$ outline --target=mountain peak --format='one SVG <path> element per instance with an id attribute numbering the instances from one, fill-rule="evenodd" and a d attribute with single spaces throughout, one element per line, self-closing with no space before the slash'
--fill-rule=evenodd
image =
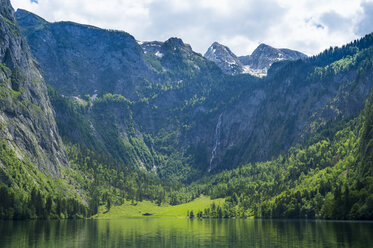
<path id="1" fill-rule="evenodd" d="M 223 46 L 224 48 L 224 45 L 220 44 L 220 43 L 216 41 L 212 43 L 214 44 L 211 45 L 211 47 L 219 47 Z"/>
<path id="2" fill-rule="evenodd" d="M 17 13 L 17 16 L 29 15 L 33 15 L 35 16 L 37 15 L 24 9 L 18 8 L 15 12 L 16 15 Z"/>
<path id="3" fill-rule="evenodd" d="M 192 48 L 189 44 L 185 44 L 182 39 L 175 37 L 171 37 L 162 44 L 161 50 L 163 50 L 163 52 L 170 51 L 176 51 L 188 54 L 193 52 Z"/>
<path id="4" fill-rule="evenodd" d="M 206 52 L 205 55 L 205 56 L 209 54 L 218 52 L 228 53 L 230 56 L 237 57 L 227 46 L 223 45 L 218 42 L 215 41 L 209 48 Z M 213 49 L 217 50 L 214 52 Z"/>
<path id="5" fill-rule="evenodd" d="M 260 43 L 260 45 L 255 49 L 261 49 L 270 48 L 274 48 L 264 43 Z"/>
<path id="6" fill-rule="evenodd" d="M 270 66 L 275 62 L 285 60 L 293 60 L 302 59 L 308 56 L 300 52 L 288 49 L 280 49 L 272 47 L 266 44 L 262 43 L 254 50 L 251 56 L 242 58 L 241 62 L 245 65 L 249 65 L 250 67 L 258 70 L 262 70 L 266 73 Z"/>
<path id="7" fill-rule="evenodd" d="M 170 38 L 166 41 L 164 42 L 167 43 L 173 46 L 178 47 L 184 47 L 185 45 L 182 39 L 176 37 L 172 37 Z"/>
<path id="8" fill-rule="evenodd" d="M 247 73 L 256 76 L 261 77 L 266 75 L 269 68 L 273 63 L 278 61 L 285 60 L 291 60 L 302 59 L 307 57 L 306 55 L 300 52 L 288 49 L 278 49 L 263 43 L 262 43 L 255 49 L 251 55 L 237 57 L 229 48 L 215 41 L 208 49 L 205 54 L 204 57 L 209 60 L 215 62 L 221 69 L 224 73 L 234 75 L 234 74 Z"/>
<path id="9" fill-rule="evenodd" d="M 242 71 L 242 67 L 241 63 L 237 57 L 228 47 L 221 44 L 217 42 L 214 42 L 208 49 L 204 55 L 205 58 L 216 63 L 221 69 L 221 70 L 227 74 L 232 74 L 232 75 L 241 73 Z"/>
<path id="10" fill-rule="evenodd" d="M 261 43 L 253 52 L 251 56 L 255 56 L 255 54 L 270 53 L 276 54 L 276 53 L 280 52 L 279 50 L 273 47 L 263 43 Z"/>
<path id="11" fill-rule="evenodd" d="M 47 21 L 39 16 L 26 10 L 22 9 L 17 9 L 17 11 L 15 13 L 15 17 L 16 17 L 18 21 L 26 20 L 26 24 L 27 23 L 30 25 L 34 25 L 37 23 L 47 23 Z"/>

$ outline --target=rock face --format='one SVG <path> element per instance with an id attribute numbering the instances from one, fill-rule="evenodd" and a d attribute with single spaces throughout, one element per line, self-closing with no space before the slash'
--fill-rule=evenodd
<path id="1" fill-rule="evenodd" d="M 64 166 L 68 165 L 67 157 L 60 137 L 58 133 L 54 117 L 54 113 L 49 100 L 47 92 L 47 88 L 42 77 L 39 66 L 33 57 L 26 42 L 22 37 L 17 25 L 14 15 L 14 12 L 10 4 L 9 0 L 1 0 L 0 13 L 0 100 L 0 139 L 5 140 L 8 147 L 15 151 L 19 159 L 32 162 L 42 171 L 48 175 L 56 177 L 60 175 L 60 166 Z M 0 162 L 0 167 L 4 166 Z"/>
<path id="2" fill-rule="evenodd" d="M 204 74 L 203 67 L 211 66 L 206 60 L 202 60 L 200 55 L 192 51 L 191 47 L 178 38 L 171 38 L 164 42 L 139 42 L 126 32 L 100 29 L 95 27 L 69 22 L 50 23 L 41 18 L 27 11 L 18 9 L 16 15 L 22 33 L 26 38 L 33 54 L 41 66 L 45 80 L 50 84 L 60 93 L 66 96 L 80 96 L 97 94 L 114 93 L 120 94 L 131 100 L 137 100 L 143 97 L 151 97 L 152 91 L 149 96 L 149 88 L 159 87 L 159 85 L 175 85 L 179 81 L 190 77 L 195 74 Z M 183 68 L 178 74 L 173 72 Z M 189 65 L 188 69 L 183 67 Z"/>
<path id="3" fill-rule="evenodd" d="M 205 54 L 204 53 L 204 57 L 211 61 L 215 62 L 221 69 L 224 73 L 233 75 L 243 73 L 243 65 L 237 56 L 227 47 L 217 42 L 214 42 L 209 48 Z"/>
<path id="4" fill-rule="evenodd" d="M 263 44 L 259 45 L 254 51 L 252 55 L 244 56 L 237 57 L 229 48 L 218 43 L 214 42 L 207 51 L 204 56 L 207 59 L 214 62 L 221 68 L 224 73 L 232 75 L 244 73 L 250 74 L 254 76 L 261 77 L 266 76 L 269 68 L 274 62 L 285 60 L 292 60 L 303 59 L 307 57 L 306 55 L 300 52 L 288 49 L 279 49 Z"/>
<path id="5" fill-rule="evenodd" d="M 28 42 L 34 55 L 42 67 L 43 73 L 45 80 L 61 93 L 65 95 L 75 96 L 87 94 L 93 94 L 93 92 L 111 92 L 115 91 L 131 99 L 136 98 L 137 89 L 144 81 L 144 77 L 151 78 L 151 73 L 146 66 L 142 56 L 143 51 L 132 36 L 124 32 L 104 30 L 95 27 L 67 22 L 49 23 L 43 19 L 29 12 L 18 9 L 16 15 L 19 24 L 23 32 L 28 38 Z"/>

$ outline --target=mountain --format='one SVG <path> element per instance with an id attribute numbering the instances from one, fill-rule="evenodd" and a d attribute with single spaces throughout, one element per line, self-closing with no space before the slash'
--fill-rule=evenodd
<path id="1" fill-rule="evenodd" d="M 334 50 L 328 55 L 328 60 L 309 58 L 301 60 L 287 60 L 291 57 L 304 57 L 300 53 L 283 49 L 277 49 L 264 45 L 259 46 L 251 56 L 253 60 L 243 61 L 261 70 L 267 70 L 266 64 L 280 60 L 268 69 L 268 76 L 262 79 L 245 74 L 233 76 L 223 74 L 216 65 L 194 51 L 179 38 L 171 38 L 164 42 L 138 42 L 132 37 L 128 38 L 138 53 L 130 53 L 145 67 L 131 71 L 133 65 L 129 65 L 127 75 L 140 75 L 143 79 L 134 83 L 105 76 L 98 68 L 110 67 L 120 79 L 121 68 L 116 69 L 113 63 L 125 65 L 128 58 L 111 59 L 126 48 L 111 45 L 118 35 L 126 33 L 103 30 L 73 23 L 52 23 L 40 24 L 40 19 L 31 13 L 20 10 L 17 15 L 22 32 L 26 37 L 36 58 L 40 61 L 42 71 L 53 71 L 55 66 L 45 57 L 58 51 L 58 62 L 66 75 L 76 75 L 77 81 L 63 81 L 72 89 L 77 82 L 85 81 L 85 70 L 95 70 L 96 79 L 105 77 L 106 81 L 95 80 L 97 92 L 82 89 L 75 92 L 71 101 L 84 110 L 73 118 L 65 109 L 55 105 L 59 128 L 66 139 L 109 154 L 114 158 L 126 164 L 153 171 L 162 177 L 189 181 L 210 171 L 234 168 L 242 163 L 267 160 L 284 152 L 296 144 L 305 140 L 325 125 L 339 118 L 352 118 L 358 115 L 364 103 L 355 99 L 365 99 L 373 84 L 366 78 L 360 78 L 356 68 L 363 66 L 362 61 L 353 63 L 344 56 L 359 56 L 367 59 L 364 49 L 354 51 L 355 44 L 350 44 L 345 48 Z M 82 41 L 74 47 L 74 53 L 64 46 L 49 44 L 45 36 L 50 33 L 59 34 L 57 44 L 76 44 L 76 38 L 70 33 L 59 33 L 60 27 L 68 25 L 84 31 L 86 37 L 92 37 L 91 32 L 97 35 L 96 40 L 101 47 L 111 47 L 113 55 L 109 56 L 104 52 L 98 61 L 95 53 L 89 52 L 95 44 L 88 46 Z M 46 77 L 59 94 L 70 96 L 59 86 L 62 75 L 57 71 L 53 77 Z M 216 43 L 210 51 L 221 54 L 235 58 L 228 49 Z M 333 74 L 328 74 L 328 80 L 318 75 L 318 71 L 331 70 L 326 68 L 336 68 Z M 349 92 L 353 81 L 363 90 Z M 69 62 L 83 60 L 84 62 L 71 66 Z M 85 63 L 95 69 L 81 67 Z M 39 46 L 45 39 L 46 45 Z M 345 63 L 347 67 L 336 66 Z"/>
<path id="2" fill-rule="evenodd" d="M 16 15 L 19 24 L 22 30 L 26 30 L 26 35 L 32 51 L 38 61 L 42 66 L 43 74 L 47 82 L 48 82 L 60 92 L 65 95 L 75 96 L 110 91 L 114 89 L 129 98 L 135 98 L 138 85 L 145 83 L 143 77 L 152 74 L 146 65 L 142 56 L 142 50 L 138 45 L 133 37 L 125 32 L 113 31 L 109 31 L 86 25 L 77 25 L 70 22 L 48 23 L 43 19 L 24 10 L 17 10 Z M 64 37 L 69 37 L 68 41 Z"/>
<path id="3" fill-rule="evenodd" d="M 65 137 L 61 138 L 61 133 L 82 131 L 82 139 L 89 140 L 92 136 L 92 125 L 89 119 L 83 119 L 85 110 L 77 102 L 81 103 L 82 99 L 75 97 L 65 97 L 55 91 L 51 86 L 46 84 L 42 75 L 40 66 L 33 56 L 26 41 L 22 36 L 12 8 L 8 0 L 0 0 L 0 144 L 0 219 L 44 219 L 83 218 L 94 215 L 103 201 L 117 204 L 123 202 L 123 198 L 138 200 L 143 198 L 162 201 L 164 197 L 169 197 L 167 192 L 176 190 L 177 186 L 170 185 L 166 186 L 155 176 L 113 159 L 110 153 L 103 152 L 98 149 L 91 150 L 82 144 L 73 143 Z M 131 103 L 121 95 L 107 95 L 102 99 L 90 99 L 97 104 L 96 109 L 114 105 L 111 111 L 116 108 Z M 43 25 L 43 20 L 35 16 L 30 16 L 30 22 L 36 25 Z M 126 122 L 129 117 L 121 112 L 120 116 L 124 116 Z M 126 149 L 124 155 L 129 155 L 130 149 Z M 101 109 L 100 114 L 105 113 L 108 109 Z M 94 144 L 99 139 L 95 136 Z M 144 153 L 143 149 L 135 152 Z M 95 117 L 100 120 L 101 115 Z M 110 118 L 114 117 L 111 112 Z M 105 125 L 106 130 L 110 127 Z M 79 138 L 75 132 L 75 137 Z"/>
<path id="4" fill-rule="evenodd" d="M 28 42 L 34 55 L 40 63 L 47 82 L 59 93 L 67 98 L 72 97 L 87 110 L 74 116 L 65 112 L 67 108 L 61 108 L 55 104 L 63 104 L 59 97 L 54 100 L 58 125 L 63 137 L 75 142 L 79 142 L 90 148 L 108 153 L 114 158 L 128 165 L 149 170 L 157 170 L 172 162 L 168 158 L 171 154 L 160 145 L 155 151 L 151 142 L 145 142 L 148 135 L 168 146 L 167 133 L 181 133 L 174 110 L 181 108 L 188 100 L 193 101 L 200 94 L 206 95 L 212 85 L 221 80 L 222 73 L 216 65 L 193 51 L 191 47 L 178 38 L 171 38 L 164 42 L 143 43 L 141 47 L 133 37 L 123 32 L 104 30 L 80 24 L 64 22 L 58 23 L 49 23 L 32 13 L 18 9 L 16 13 L 20 27 Z"/>
<path id="5" fill-rule="evenodd" d="M 207 59 L 214 62 L 221 68 L 224 73 L 232 75 L 243 73 L 247 73 L 256 76 L 261 77 L 266 76 L 269 68 L 274 62 L 285 60 L 294 60 L 303 59 L 307 57 L 306 55 L 300 52 L 288 49 L 278 49 L 264 44 L 260 44 L 253 52 L 252 55 L 244 56 L 237 57 L 229 48 L 216 42 L 214 42 L 208 49 L 204 56 Z"/>
<path id="6" fill-rule="evenodd" d="M 190 45 L 186 44 L 180 39 L 176 37 L 173 37 L 164 42 L 155 41 L 145 42 L 138 42 L 145 54 L 148 53 L 153 54 L 160 58 L 162 58 L 164 54 L 162 52 L 166 52 L 168 48 L 171 48 L 175 50 L 178 49 L 182 50 L 185 53 L 193 53 L 192 49 Z"/>
<path id="7" fill-rule="evenodd" d="M 265 44 L 260 44 L 253 52 L 250 56 L 242 56 L 238 58 L 244 66 L 244 70 L 245 70 L 254 75 L 265 76 L 270 66 L 275 62 L 286 60 L 295 60 L 307 58 L 307 56 L 300 52 L 288 49 L 280 49 L 274 48 Z"/>
<path id="8" fill-rule="evenodd" d="M 204 55 L 204 57 L 211 61 L 215 62 L 222 70 L 224 73 L 233 75 L 243 73 L 243 66 L 241 62 L 237 56 L 227 47 L 217 42 L 214 42 L 209 48 Z"/>
<path id="9" fill-rule="evenodd" d="M 189 78 L 195 74 L 206 73 L 203 68 L 212 65 L 200 60 L 200 56 L 192 51 L 189 45 L 185 45 L 182 40 L 173 37 L 162 43 L 157 43 L 164 56 L 157 56 L 144 50 L 132 36 L 126 32 L 100 29 L 96 27 L 69 22 L 63 22 L 49 23 L 40 17 L 22 9 L 18 9 L 16 15 L 21 31 L 27 38 L 33 54 L 41 65 L 45 79 L 50 84 L 60 93 L 67 96 L 83 96 L 87 94 L 92 94 L 118 93 L 131 100 L 137 100 L 143 97 L 150 97 L 148 88 L 161 87 L 161 85 L 172 85 L 179 81 Z M 177 62 L 189 67 L 175 76 L 175 66 Z M 173 55 L 177 54 L 182 55 L 177 58 Z"/>
<path id="10" fill-rule="evenodd" d="M 219 214 L 211 207 L 211 217 L 257 216 L 261 217 L 371 219 L 372 197 L 371 131 L 373 74 L 373 33 L 338 48 L 331 48 L 316 56 L 295 60 L 285 58 L 303 56 L 296 52 L 262 45 L 246 60 L 241 58 L 240 64 L 266 71 L 267 76 L 261 78 L 242 73 L 231 75 L 225 73 L 213 62 L 195 52 L 179 38 L 171 38 L 163 42 L 140 42 L 125 32 L 100 29 L 95 27 L 68 22 L 50 23 L 28 11 L 18 10 L 15 19 L 9 1 L 1 0 L 0 46 L 1 80 L 0 210 L 0 218 L 75 218 L 93 215 L 104 208 L 109 212 L 111 206 L 147 199 L 157 203 L 174 205 L 190 201 L 202 194 L 226 199 Z M 226 47 L 216 44 L 209 55 L 220 54 L 226 58 L 221 62 L 238 60 Z"/>

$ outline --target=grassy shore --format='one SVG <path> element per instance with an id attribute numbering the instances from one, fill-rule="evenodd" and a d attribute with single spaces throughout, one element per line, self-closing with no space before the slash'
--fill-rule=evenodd
<path id="1" fill-rule="evenodd" d="M 106 207 L 101 207 L 98 214 L 93 218 L 102 219 L 112 219 L 134 217 L 169 217 L 186 218 L 187 212 L 192 210 L 196 213 L 210 207 L 213 202 L 218 205 L 222 205 L 224 203 L 224 199 L 217 199 L 211 200 L 210 197 L 202 196 L 188 203 L 183 204 L 174 206 L 159 206 L 154 203 L 147 201 L 138 202 L 133 204 L 129 201 L 126 201 L 123 205 L 119 206 L 113 206 L 108 213 Z M 142 216 L 147 213 L 152 214 L 151 216 Z"/>

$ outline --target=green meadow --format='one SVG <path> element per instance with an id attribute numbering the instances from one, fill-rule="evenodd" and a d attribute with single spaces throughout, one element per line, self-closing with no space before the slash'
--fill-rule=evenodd
<path id="1" fill-rule="evenodd" d="M 224 203 L 225 199 L 221 198 L 212 200 L 210 197 L 202 196 L 192 201 L 184 204 L 172 206 L 159 206 L 153 202 L 147 201 L 138 202 L 132 203 L 131 201 L 127 201 L 123 204 L 119 206 L 113 206 L 108 212 L 105 206 L 100 208 L 99 213 L 93 218 L 100 219 L 112 219 L 134 217 L 168 217 L 185 218 L 188 212 L 192 211 L 196 213 L 210 207 L 212 203 L 222 206 Z M 147 213 L 152 214 L 151 216 L 143 216 Z"/>

